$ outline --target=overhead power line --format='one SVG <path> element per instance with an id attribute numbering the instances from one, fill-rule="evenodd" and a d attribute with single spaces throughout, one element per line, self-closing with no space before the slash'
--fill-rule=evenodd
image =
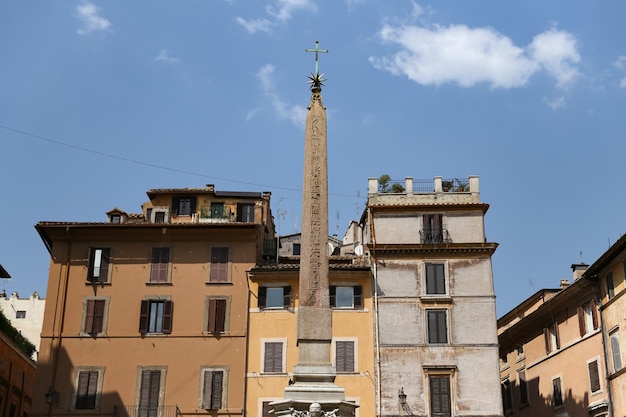
<path id="1" fill-rule="evenodd" d="M 297 192 L 301 192 L 301 189 L 254 183 L 209 175 L 161 165 L 133 159 L 76 145 L 18 129 L 0 124 L 0 128 L 9 131 L 36 139 L 72 149 L 126 162 L 147 167 L 199 177 L 236 183 L 271 189 L 276 189 Z M 356 197 L 353 195 L 328 193 L 331 195 L 343 197 Z"/>

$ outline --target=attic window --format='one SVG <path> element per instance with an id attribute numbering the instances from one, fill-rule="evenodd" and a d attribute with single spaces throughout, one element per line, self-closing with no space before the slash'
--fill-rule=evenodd
<path id="1" fill-rule="evenodd" d="M 119 214 L 112 214 L 110 217 L 111 224 L 112 223 L 117 223 L 117 224 L 121 223 L 121 215 Z"/>

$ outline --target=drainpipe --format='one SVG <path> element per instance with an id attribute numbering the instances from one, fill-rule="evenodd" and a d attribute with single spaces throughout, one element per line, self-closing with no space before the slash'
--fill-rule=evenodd
<path id="1" fill-rule="evenodd" d="M 608 363 L 609 359 L 608 344 L 611 341 L 607 339 L 606 329 L 603 312 L 602 314 L 603 307 L 599 292 L 600 292 L 599 285 L 597 281 L 597 275 L 590 280 L 595 290 L 596 297 L 598 308 L 600 311 L 600 328 L 602 336 L 602 342 L 604 353 L 604 364 L 606 380 L 607 389 L 608 409 L 608 415 L 613 416 L 612 402 L 611 383 L 609 376 L 609 365 Z"/>
<path id="2" fill-rule="evenodd" d="M 247 393 L 248 381 L 247 374 L 248 368 L 249 344 L 250 342 L 249 338 L 250 314 L 250 301 L 251 297 L 250 282 L 250 272 L 248 269 L 246 272 L 247 296 L 247 300 L 246 304 L 247 308 L 246 316 L 245 339 L 246 346 L 245 350 L 244 367 L 244 373 L 243 394 L 243 398 L 242 417 L 245 417 L 246 413 L 247 403 L 246 405 L 247 397 Z"/>
<path id="3" fill-rule="evenodd" d="M 57 313 L 59 309 L 55 309 L 55 314 L 53 324 L 53 329 L 52 333 L 53 343 L 51 354 L 55 356 L 52 361 L 53 365 L 52 370 L 52 375 L 50 389 L 57 391 L 55 387 L 61 346 L 62 342 L 62 336 L 64 327 L 65 313 L 67 298 L 70 271 L 71 257 L 71 249 L 70 228 L 66 226 L 67 246 L 65 265 L 65 275 L 63 279 L 59 279 L 57 294 L 57 306 L 61 303 L 60 312 L 61 316 L 59 320 L 59 325 L 57 329 Z M 48 413 L 49 417 L 52 413 L 52 408 L 58 396 L 53 393 L 52 401 L 49 405 Z M 55 337 L 56 331 L 58 331 L 58 337 Z M 60 300 L 59 298 L 62 292 L 62 297 Z M 56 344 L 53 342 L 57 339 Z"/>

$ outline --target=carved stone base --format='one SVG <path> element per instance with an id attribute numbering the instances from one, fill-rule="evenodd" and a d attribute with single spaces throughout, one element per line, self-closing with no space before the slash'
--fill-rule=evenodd
<path id="1" fill-rule="evenodd" d="M 273 408 L 273 415 L 277 417 L 353 417 L 355 414 L 355 410 L 358 406 L 354 403 L 343 401 L 336 402 L 334 401 L 326 402 L 314 401 L 316 402 L 304 401 L 296 401 L 287 399 L 274 402 L 270 404 Z M 321 412 L 315 412 L 315 404 L 319 404 L 321 408 Z"/>

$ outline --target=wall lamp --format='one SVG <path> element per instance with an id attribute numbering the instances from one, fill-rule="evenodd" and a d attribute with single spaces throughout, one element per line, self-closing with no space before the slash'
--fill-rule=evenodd
<path id="1" fill-rule="evenodd" d="M 409 406 L 406 401 L 407 396 L 404 392 L 403 387 L 401 387 L 401 388 L 398 392 L 398 396 L 399 400 L 402 410 L 408 414 L 410 416 L 414 416 L 414 415 L 411 411 Z"/>
<path id="2" fill-rule="evenodd" d="M 49 388 L 45 395 L 45 400 L 47 404 L 52 405 L 58 406 L 59 400 L 59 392 L 54 389 L 50 386 Z"/>

